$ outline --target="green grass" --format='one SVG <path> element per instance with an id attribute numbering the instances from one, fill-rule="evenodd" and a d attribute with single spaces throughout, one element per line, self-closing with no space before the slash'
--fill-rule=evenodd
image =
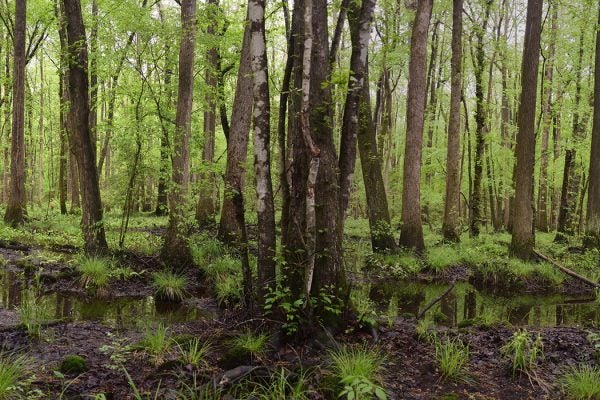
<path id="1" fill-rule="evenodd" d="M 211 350 L 211 344 L 207 342 L 201 342 L 199 338 L 194 338 L 186 343 L 177 345 L 180 353 L 180 359 L 184 364 L 196 367 L 202 366 L 207 364 L 206 358 Z"/>
<path id="2" fill-rule="evenodd" d="M 457 380 L 464 379 L 466 372 L 466 366 L 469 360 L 470 352 L 468 346 L 463 343 L 460 339 L 451 339 L 441 340 L 437 338 L 434 340 L 435 352 L 435 357 L 441 372 L 443 379 Z"/>
<path id="3" fill-rule="evenodd" d="M 239 301 L 242 297 L 243 289 L 242 278 L 241 274 L 230 275 L 222 275 L 217 278 L 214 285 L 217 301 L 220 306 L 227 305 L 225 306 L 230 306 Z"/>
<path id="4" fill-rule="evenodd" d="M 6 400 L 19 397 L 18 396 L 17 386 L 22 380 L 25 374 L 25 362 L 24 358 L 4 355 L 0 353 L 0 400 Z"/>
<path id="5" fill-rule="evenodd" d="M 90 257 L 84 256 L 77 261 L 76 270 L 81 274 L 79 281 L 82 287 L 88 289 L 95 291 L 104 289 L 107 287 L 111 277 L 111 263 L 106 259 L 98 257 Z"/>
<path id="6" fill-rule="evenodd" d="M 23 298 L 20 306 L 16 308 L 19 318 L 21 324 L 25 329 L 28 335 L 33 338 L 40 338 L 42 332 L 43 324 L 49 321 L 50 315 L 49 304 L 44 300 L 39 298 L 34 291 L 30 290 L 23 293 Z"/>
<path id="7" fill-rule="evenodd" d="M 297 374 L 293 374 L 281 367 L 278 371 L 273 374 L 267 382 L 262 383 L 248 382 L 248 386 L 255 387 L 250 391 L 242 387 L 242 390 L 247 392 L 241 399 L 270 400 L 306 400 L 310 399 L 311 392 L 308 383 L 309 377 L 304 371 Z"/>
<path id="8" fill-rule="evenodd" d="M 263 333 L 254 333 L 250 331 L 245 331 L 231 339 L 230 345 L 234 352 L 239 354 L 242 353 L 248 354 L 253 357 L 261 357 L 266 352 L 268 340 L 269 338 L 267 334 Z"/>
<path id="9" fill-rule="evenodd" d="M 387 398 L 384 390 L 380 385 L 381 381 L 380 374 L 383 360 L 383 356 L 378 350 L 365 347 L 344 347 L 330 351 L 328 355 L 330 362 L 330 370 L 341 386 L 341 390 L 338 395 L 338 398 L 351 399 L 372 398 L 383 399 Z"/>
<path id="10" fill-rule="evenodd" d="M 147 328 L 145 334 L 143 341 L 142 339 L 141 345 L 144 350 L 149 356 L 154 365 L 158 365 L 162 364 L 171 348 L 172 342 L 170 334 L 167 328 L 163 325 L 159 325 L 154 328 Z"/>
<path id="11" fill-rule="evenodd" d="M 457 266 L 462 263 L 462 258 L 459 252 L 452 246 L 439 246 L 430 248 L 427 252 L 427 263 L 430 268 L 435 272 L 439 272 L 447 268 Z"/>
<path id="12" fill-rule="evenodd" d="M 163 299 L 171 301 L 181 301 L 185 298 L 186 287 L 188 283 L 187 277 L 167 271 L 153 273 L 153 285 L 157 297 Z"/>
<path id="13" fill-rule="evenodd" d="M 527 372 L 533 370 L 537 365 L 539 358 L 543 357 L 543 343 L 541 335 L 539 333 L 534 340 L 526 329 L 521 329 L 513 333 L 512 337 L 501 349 L 502 353 L 511 360 L 513 377 L 518 372 Z"/>
<path id="14" fill-rule="evenodd" d="M 223 243 L 216 239 L 205 234 L 200 234 L 198 235 L 194 235 L 190 240 L 190 248 L 194 261 L 200 268 L 204 269 L 206 265 L 210 264 L 219 259 L 227 254 L 227 248 Z"/>
<path id="15" fill-rule="evenodd" d="M 582 366 L 572 367 L 561 377 L 560 381 L 564 392 L 567 398 L 573 400 L 600 400 L 600 368 L 587 365 L 580 365 Z"/>

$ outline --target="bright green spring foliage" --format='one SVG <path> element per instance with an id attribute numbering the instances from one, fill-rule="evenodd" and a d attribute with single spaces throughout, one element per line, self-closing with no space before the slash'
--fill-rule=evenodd
<path id="1" fill-rule="evenodd" d="M 526 372 L 533 370 L 537 365 L 538 361 L 543 355 L 543 342 L 541 334 L 538 334 L 534 339 L 525 328 L 515 332 L 512 337 L 502 348 L 502 353 L 510 359 L 512 364 L 512 369 L 513 377 L 518 372 Z"/>
<path id="2" fill-rule="evenodd" d="M 76 270 L 81 274 L 79 281 L 82 287 L 91 290 L 95 292 L 104 290 L 108 285 L 111 275 L 111 263 L 106 259 L 98 257 L 93 257 L 82 256 L 77 262 Z"/>
<path id="3" fill-rule="evenodd" d="M 188 285 L 188 281 L 186 277 L 169 271 L 165 271 L 161 272 L 153 273 L 153 284 L 157 297 L 171 301 L 182 301 L 185 296 L 186 286 Z"/>
<path id="4" fill-rule="evenodd" d="M 458 338 L 442 340 L 436 337 L 434 339 L 435 353 L 435 357 L 444 379 L 456 380 L 465 379 L 466 367 L 469 360 L 470 351 L 468 345 L 466 345 Z"/>
<path id="5" fill-rule="evenodd" d="M 145 336 L 140 344 L 145 351 L 149 356 L 154 365 L 159 365 L 163 363 L 167 354 L 170 350 L 172 346 L 172 342 L 170 334 L 167 328 L 163 325 L 160 325 L 154 328 L 146 328 Z"/>

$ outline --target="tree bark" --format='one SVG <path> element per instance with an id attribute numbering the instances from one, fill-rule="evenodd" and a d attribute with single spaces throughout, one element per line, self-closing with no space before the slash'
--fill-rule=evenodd
<path id="1" fill-rule="evenodd" d="M 586 232 L 584 245 L 589 248 L 596 248 L 600 247 L 600 31 L 597 30 L 596 35 L 595 60 L 595 70 L 593 117 L 592 138 L 589 171 L 588 200 L 587 205 Z M 600 24 L 600 4 L 599 9 L 598 24 Z"/>
<path id="2" fill-rule="evenodd" d="M 251 72 L 250 43 L 251 39 L 249 23 L 247 24 L 244 33 L 242 48 L 232 112 L 230 132 L 227 149 L 227 159 L 224 180 L 224 193 L 218 235 L 219 239 L 227 243 L 240 243 L 244 227 L 243 218 L 238 218 L 238 214 L 243 216 L 243 199 L 245 168 L 252 112 L 252 94 L 253 82 Z M 241 204 L 242 210 L 236 210 Z"/>
<path id="3" fill-rule="evenodd" d="M 178 96 L 175 125 L 174 142 L 174 153 L 172 157 L 172 170 L 171 189 L 169 199 L 169 224 L 162 250 L 162 258 L 165 262 L 173 267 L 184 268 L 192 263 L 191 253 L 187 241 L 187 235 L 190 229 L 186 220 L 187 208 L 187 199 L 189 180 L 189 144 L 191 125 L 191 114 L 192 110 L 194 77 L 193 73 L 196 30 L 195 22 L 196 14 L 196 0 L 181 0 L 181 15 L 182 27 L 179 57 L 179 71 Z"/>
<path id="4" fill-rule="evenodd" d="M 218 85 L 219 61 L 219 51 L 217 46 L 212 46 L 207 51 L 206 58 L 205 85 L 206 83 L 205 96 L 205 107 L 203 123 L 204 142 L 202 156 L 202 169 L 200 173 L 200 183 L 198 199 L 196 207 L 196 221 L 199 227 L 209 227 L 215 225 L 215 216 L 216 212 L 215 201 L 215 187 L 216 183 L 213 163 L 214 159 Z M 215 27 L 217 23 L 218 0 L 208 0 L 206 11 L 209 20 L 206 35 L 212 37 L 216 36 Z"/>
<path id="5" fill-rule="evenodd" d="M 521 74 L 521 91 L 518 118 L 518 128 L 516 148 L 515 202 L 511 250 L 512 254 L 524 260 L 531 259 L 534 255 L 535 234 L 534 227 L 534 202 L 533 195 L 535 152 L 535 119 L 537 92 L 537 80 L 539 63 L 541 26 L 543 4 L 543 0 L 528 0 L 526 28 Z"/>
<path id="6" fill-rule="evenodd" d="M 25 79 L 26 49 L 25 45 L 26 35 L 26 0 L 17 0 L 15 7 L 15 18 L 13 38 L 13 99 L 11 145 L 11 162 L 10 191 L 4 221 L 14 227 L 21 225 L 25 222 L 26 214 L 26 196 L 25 181 L 26 183 L 24 130 L 25 116 Z"/>
<path id="7" fill-rule="evenodd" d="M 254 162 L 256 185 L 258 224 L 258 255 L 257 260 L 258 268 L 258 300 L 261 305 L 269 288 L 275 288 L 275 257 L 276 243 L 274 203 L 270 164 L 271 164 L 270 145 L 270 104 L 265 29 L 265 0 L 250 0 L 248 6 L 251 35 L 251 63 L 253 75 L 253 86 L 254 108 L 253 112 L 254 138 Z"/>
<path id="8" fill-rule="evenodd" d="M 449 241 L 456 242 L 460 241 L 460 233 L 458 228 L 459 214 L 460 188 L 460 132 L 461 126 L 460 121 L 461 117 L 460 108 L 462 85 L 462 16 L 463 0 L 453 0 L 452 52 L 451 65 L 451 93 L 449 115 L 447 152 L 446 181 L 446 192 L 443 224 L 442 228 L 444 239 Z"/>
<path id="9" fill-rule="evenodd" d="M 423 131 L 426 96 L 427 36 L 431 15 L 433 0 L 419 0 L 412 30 L 409 66 L 409 78 L 407 100 L 407 123 L 403 178 L 402 211 L 401 216 L 402 222 L 399 246 L 413 249 L 421 254 L 425 249 L 421 217 L 420 196 L 421 167 L 422 157 Z"/>
<path id="10" fill-rule="evenodd" d="M 63 0 L 64 12 L 66 16 L 66 23 L 67 41 L 69 48 L 69 71 L 68 75 L 69 85 L 70 111 L 69 109 L 71 145 L 74 151 L 77 162 L 82 204 L 82 227 L 86 254 L 93 254 L 106 252 L 108 248 L 104 231 L 101 200 L 95 158 L 91 139 L 89 119 L 90 115 L 87 66 L 88 58 L 85 32 L 79 0 Z"/>

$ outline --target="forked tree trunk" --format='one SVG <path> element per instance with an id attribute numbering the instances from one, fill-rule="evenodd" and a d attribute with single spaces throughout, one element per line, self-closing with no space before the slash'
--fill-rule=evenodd
<path id="1" fill-rule="evenodd" d="M 409 78 L 407 100 L 407 123 L 404 164 L 402 202 L 402 224 L 399 244 L 404 247 L 413 249 L 421 254 L 425 249 L 421 217 L 420 196 L 421 169 L 424 119 L 426 96 L 426 76 L 428 27 L 430 22 L 433 0 L 420 0 L 417 9 L 412 29 L 409 68 Z"/>
<path id="2" fill-rule="evenodd" d="M 452 52 L 451 65 L 451 93 L 449 115 L 447 152 L 446 181 L 446 192 L 443 224 L 442 228 L 444 239 L 450 241 L 456 242 L 460 240 L 460 233 L 458 228 L 459 214 L 460 188 L 460 134 L 461 120 L 460 106 L 462 86 L 462 16 L 463 0 L 453 0 Z"/>
<path id="3" fill-rule="evenodd" d="M 81 224 L 83 232 L 85 251 L 89 254 L 93 254 L 106 252 L 108 248 L 104 231 L 101 200 L 93 146 L 91 139 L 89 120 L 89 89 L 87 69 L 87 49 L 85 32 L 79 0 L 63 0 L 64 11 L 66 18 L 67 41 L 69 52 L 69 88 L 70 108 L 69 112 L 71 145 L 77 162 L 82 204 L 82 219 Z"/>
<path id="4" fill-rule="evenodd" d="M 524 260 L 531 259 L 534 255 L 535 234 L 534 227 L 534 201 L 533 196 L 535 152 L 535 121 L 537 90 L 537 80 L 539 63 L 541 27 L 543 0 L 528 0 L 527 16 L 521 76 L 521 92 L 518 116 L 518 129 L 516 145 L 515 203 L 511 249 L 512 254 Z"/>
<path id="5" fill-rule="evenodd" d="M 174 142 L 174 153 L 172 157 L 172 176 L 169 200 L 169 224 L 162 250 L 162 258 L 165 262 L 173 267 L 182 268 L 192 263 L 191 253 L 187 241 L 189 227 L 187 221 L 187 197 L 189 182 L 189 143 L 191 127 L 191 114 L 192 110 L 194 77 L 193 73 L 196 30 L 195 22 L 196 16 L 196 0 L 182 0 L 181 7 L 182 34 L 179 55 L 179 71 L 178 96 L 175 125 Z"/>
<path id="6" fill-rule="evenodd" d="M 26 37 L 26 0 L 16 0 L 13 42 L 13 100 L 11 146 L 11 166 L 10 189 L 7 207 L 4 219 L 6 223 L 14 227 L 24 223 L 26 215 L 26 193 L 25 184 L 26 180 L 25 163 L 24 125 L 25 121 L 25 79 L 26 49 L 25 45 Z"/>
<path id="7" fill-rule="evenodd" d="M 270 103 L 265 30 L 265 0 L 249 0 L 248 8 L 251 36 L 251 62 L 253 77 L 253 86 L 254 108 L 253 114 L 254 136 L 254 162 L 256 185 L 258 224 L 258 251 L 257 264 L 258 278 L 257 285 L 258 302 L 262 304 L 269 288 L 275 288 L 275 257 L 276 243 L 274 203 L 270 164 L 271 164 L 270 145 Z"/>

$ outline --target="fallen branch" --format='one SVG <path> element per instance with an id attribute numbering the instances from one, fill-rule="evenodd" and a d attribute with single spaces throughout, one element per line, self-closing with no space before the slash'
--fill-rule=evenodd
<path id="1" fill-rule="evenodd" d="M 600 284 L 580 275 L 573 271 L 561 265 L 557 262 L 549 257 L 543 254 L 536 250 L 534 250 L 534 253 L 543 260 L 551 264 L 558 269 L 564 273 L 585 283 L 595 288 L 600 288 Z"/>
<path id="2" fill-rule="evenodd" d="M 443 293 L 440 296 L 435 299 L 428 305 L 417 315 L 416 319 L 418 320 L 422 318 L 426 312 L 450 293 L 455 286 L 455 282 L 452 282 L 451 286 Z"/>

